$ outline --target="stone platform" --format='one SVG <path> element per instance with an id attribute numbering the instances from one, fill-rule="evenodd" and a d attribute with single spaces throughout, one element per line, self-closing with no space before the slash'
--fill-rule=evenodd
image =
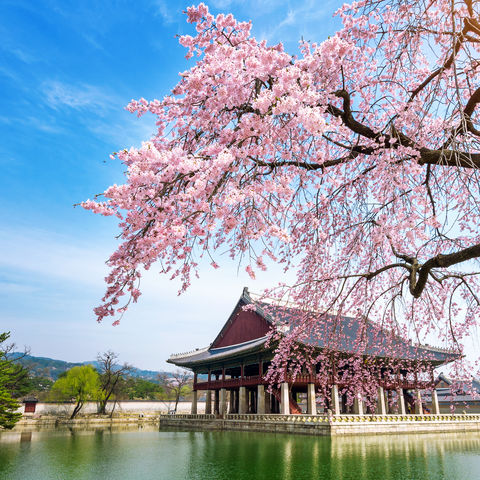
<path id="1" fill-rule="evenodd" d="M 377 434 L 409 434 L 424 433 L 480 431 L 480 414 L 436 415 L 294 415 L 268 414 L 228 414 L 223 416 L 203 414 L 180 414 L 176 415 L 160 415 L 160 428 L 167 427 L 190 430 L 237 430 L 279 433 L 289 433 L 311 435 L 330 436 Z"/>

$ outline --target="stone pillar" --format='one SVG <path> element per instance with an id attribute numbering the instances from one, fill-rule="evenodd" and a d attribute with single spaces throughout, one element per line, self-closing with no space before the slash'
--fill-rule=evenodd
<path id="1" fill-rule="evenodd" d="M 440 414 L 440 410 L 439 406 L 438 397 L 436 389 L 433 389 L 432 392 L 432 414 L 436 415 Z"/>
<path id="2" fill-rule="evenodd" d="M 308 383 L 307 386 L 307 414 L 317 415 L 316 406 L 315 383 Z"/>
<path id="3" fill-rule="evenodd" d="M 256 401 L 256 391 L 254 390 L 250 390 L 250 395 L 249 412 L 253 414 L 256 413 L 256 406 L 257 408 Z"/>
<path id="4" fill-rule="evenodd" d="M 265 390 L 264 385 L 259 384 L 257 387 L 257 409 L 256 413 L 259 414 L 265 414 Z"/>
<path id="5" fill-rule="evenodd" d="M 237 395 L 237 391 L 235 390 L 230 390 L 230 408 L 229 413 L 238 413 L 237 408 L 237 401 L 236 397 Z"/>
<path id="6" fill-rule="evenodd" d="M 222 416 L 226 414 L 227 412 L 227 406 L 226 397 L 227 392 L 225 388 L 221 388 L 220 390 L 219 401 L 219 414 Z"/>
<path id="7" fill-rule="evenodd" d="M 281 385 L 281 392 L 280 409 L 280 413 L 285 415 L 289 415 L 290 413 L 289 394 L 289 390 L 288 383 L 284 381 Z"/>
<path id="8" fill-rule="evenodd" d="M 265 413 L 270 414 L 271 412 L 271 395 L 269 392 L 265 391 Z"/>
<path id="9" fill-rule="evenodd" d="M 197 405 L 198 391 L 196 390 L 193 391 L 193 396 L 191 406 L 191 414 L 197 414 Z"/>
<path id="10" fill-rule="evenodd" d="M 239 414 L 243 414 L 247 413 L 247 400 L 246 389 L 244 386 L 240 386 L 239 389 Z"/>
<path id="11" fill-rule="evenodd" d="M 386 415 L 387 413 L 385 401 L 385 396 L 383 387 L 379 386 L 378 389 L 377 410 L 377 414 L 382 415 Z"/>
<path id="12" fill-rule="evenodd" d="M 211 414 L 212 412 L 212 392 L 211 390 L 207 390 L 206 393 L 206 398 L 205 413 L 207 414 Z"/>
<path id="13" fill-rule="evenodd" d="M 422 403 L 421 394 L 419 389 L 416 389 L 415 392 L 415 414 L 423 415 L 423 410 Z"/>
<path id="14" fill-rule="evenodd" d="M 359 415 L 363 415 L 364 414 L 363 407 L 363 399 L 360 393 L 359 393 L 355 395 L 354 402 L 354 413 Z"/>
<path id="15" fill-rule="evenodd" d="M 339 397 L 338 386 L 339 385 L 336 384 L 332 385 L 331 396 L 331 408 L 333 415 L 340 415 L 340 406 Z"/>
<path id="16" fill-rule="evenodd" d="M 406 410 L 404 394 L 403 388 L 399 388 L 397 391 L 398 401 L 399 414 L 402 415 L 406 415 Z"/>
<path id="17" fill-rule="evenodd" d="M 219 403 L 220 405 L 219 398 L 219 390 L 217 389 L 215 390 L 214 391 L 214 414 L 219 414 L 220 408 Z"/>

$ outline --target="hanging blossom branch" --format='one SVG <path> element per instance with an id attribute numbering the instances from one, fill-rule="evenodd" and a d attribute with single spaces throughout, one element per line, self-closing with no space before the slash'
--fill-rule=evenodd
<path id="1" fill-rule="evenodd" d="M 320 43 L 301 42 L 301 56 L 291 57 L 280 44 L 272 46 L 251 36 L 249 23 L 236 21 L 232 15 L 213 16 L 204 4 L 187 8 L 187 21 L 195 25 L 195 34 L 180 36 L 180 43 L 188 49 L 187 58 L 197 55 L 198 59 L 163 100 L 132 100 L 127 109 L 139 115 L 155 114 L 159 131 L 139 149 L 122 150 L 114 156 L 126 165 L 126 184 L 109 187 L 101 199 L 89 200 L 81 205 L 97 213 L 120 217 L 121 245 L 108 261 L 111 271 L 103 304 L 95 310 L 99 320 L 124 312 L 129 300 L 120 305 L 123 296 L 138 300 L 141 271 L 160 261 L 163 272 L 181 280 L 183 290 L 188 288 L 202 258 L 208 258 L 216 269 L 220 263 L 217 252 L 226 251 L 244 265 L 252 278 L 271 261 L 296 270 L 296 286 L 278 288 L 278 297 L 290 296 L 305 311 L 331 311 L 376 322 L 384 329 L 421 339 L 430 335 L 455 348 L 476 326 L 480 239 L 479 176 L 480 164 L 479 104 L 480 32 L 479 3 L 468 0 L 412 1 L 362 0 L 337 11 L 344 25 L 336 34 Z M 307 314 L 303 323 L 314 330 L 319 322 Z M 367 348 L 359 339 L 358 354 Z"/>

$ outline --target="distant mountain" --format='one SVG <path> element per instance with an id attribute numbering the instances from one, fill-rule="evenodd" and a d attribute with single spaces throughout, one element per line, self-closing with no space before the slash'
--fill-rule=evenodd
<path id="1" fill-rule="evenodd" d="M 58 360 L 46 357 L 39 357 L 28 355 L 23 356 L 23 354 L 19 352 L 13 352 L 9 357 L 17 360 L 21 364 L 30 370 L 32 376 L 41 377 L 45 377 L 55 381 L 64 372 L 72 368 L 72 367 L 90 364 L 97 368 L 99 367 L 99 362 L 95 361 L 89 361 L 77 363 L 67 362 L 62 360 Z M 165 372 L 146 370 L 142 370 L 134 367 L 129 375 L 151 381 L 157 381 L 157 375 L 167 373 L 169 372 Z"/>

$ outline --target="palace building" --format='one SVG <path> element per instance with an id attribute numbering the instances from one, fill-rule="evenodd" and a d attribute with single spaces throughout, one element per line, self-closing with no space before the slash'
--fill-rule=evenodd
<path id="1" fill-rule="evenodd" d="M 205 413 L 223 415 L 229 413 L 245 414 L 249 413 L 266 414 L 272 413 L 287 414 L 317 414 L 316 398 L 320 387 L 314 371 L 287 378 L 280 386 L 269 389 L 265 376 L 274 355 L 274 348 L 267 345 L 268 335 L 281 318 L 283 326 L 295 314 L 294 307 L 286 305 L 278 306 L 252 294 L 245 288 L 232 313 L 209 347 L 171 356 L 167 362 L 194 372 L 192 413 L 197 414 L 197 403 L 199 392 L 204 392 L 206 396 Z M 377 413 L 384 415 L 391 413 L 423 413 L 421 390 L 431 391 L 430 398 L 432 414 L 440 413 L 435 388 L 434 368 L 454 360 L 459 355 L 451 351 L 427 346 L 415 346 L 401 338 L 395 338 L 398 365 L 420 365 L 427 378 L 409 374 L 410 368 L 382 371 L 377 396 Z M 331 394 L 328 400 L 328 406 L 333 415 L 365 413 L 362 398 L 359 394 L 351 407 L 347 404 L 346 395 L 339 395 L 343 387 L 341 375 L 335 371 L 328 386 Z M 338 347 L 341 354 L 345 356 L 352 355 L 359 322 L 347 317 L 342 317 L 344 337 Z M 366 351 L 365 355 L 374 359 L 387 357 L 393 349 L 381 346 L 386 343 L 387 333 L 380 337 L 375 329 L 367 326 L 366 334 L 377 347 Z M 326 347 L 325 339 L 311 337 L 308 343 L 319 351 Z M 307 400 L 305 406 L 299 398 Z"/>

